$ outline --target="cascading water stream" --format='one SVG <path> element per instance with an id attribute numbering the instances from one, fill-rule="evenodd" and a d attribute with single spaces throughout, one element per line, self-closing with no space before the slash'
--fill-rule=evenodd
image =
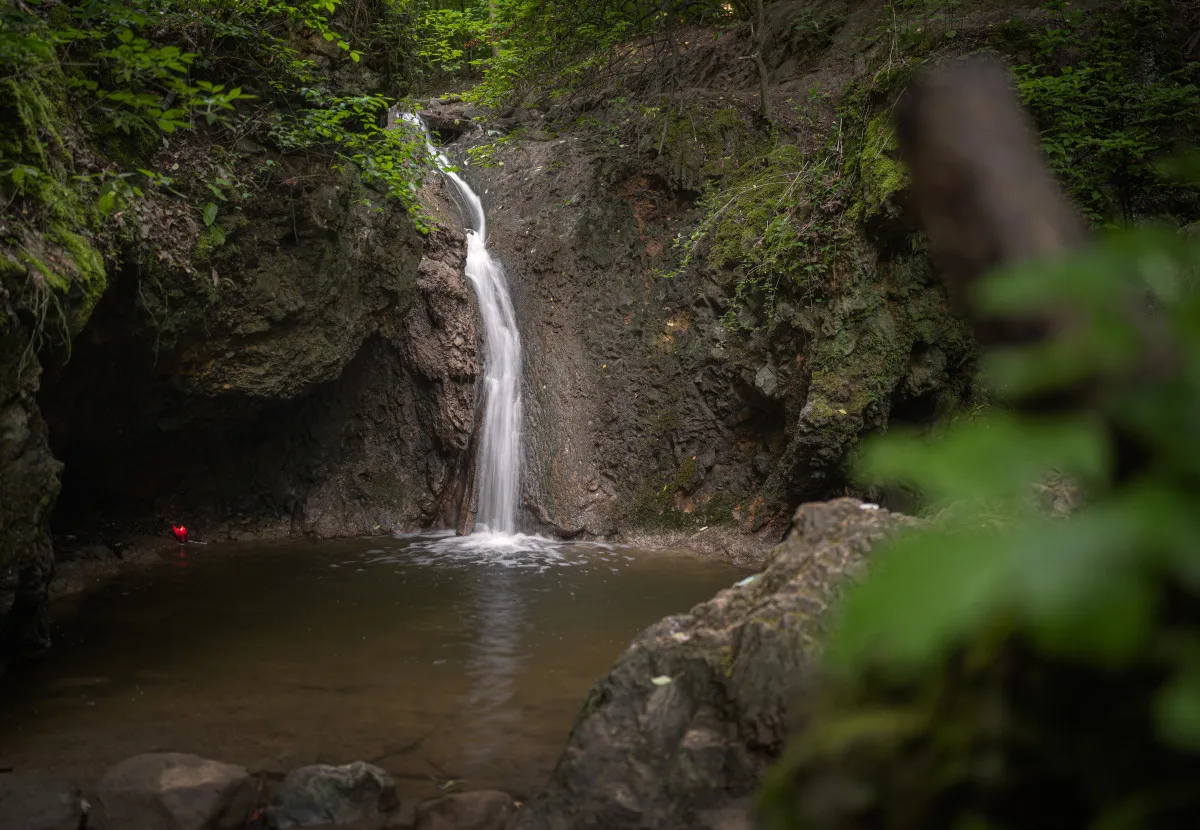
<path id="1" fill-rule="evenodd" d="M 424 124 L 415 113 L 403 113 L 403 119 L 423 131 L 430 152 L 444 175 L 453 183 L 467 210 L 467 256 L 465 272 L 475 288 L 485 332 L 485 365 L 483 415 L 477 459 L 477 524 L 491 533 L 511 534 L 515 532 L 519 486 L 520 444 L 522 420 L 521 377 L 521 344 L 504 267 L 487 251 L 486 218 L 481 199 L 462 178 L 453 171 L 447 157 L 436 149 Z"/>

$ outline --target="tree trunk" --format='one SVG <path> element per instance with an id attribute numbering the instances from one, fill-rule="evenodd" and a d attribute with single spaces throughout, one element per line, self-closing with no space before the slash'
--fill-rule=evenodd
<path id="1" fill-rule="evenodd" d="M 938 266 L 951 297 L 973 325 L 983 347 L 1002 347 L 1055 339 L 1067 335 L 1080 323 L 1081 310 L 1068 304 L 1040 313 L 1002 319 L 981 316 L 969 301 L 976 283 L 996 266 L 1051 260 L 1087 245 L 1091 236 L 1081 215 L 1057 183 L 1044 158 L 1033 122 L 1020 104 L 1006 68 L 993 59 L 976 57 L 957 61 L 921 75 L 903 96 L 896 109 L 900 149 L 913 178 L 909 189 L 913 206 L 928 234 L 934 263 Z M 1154 311 L 1132 287 L 1127 305 L 1128 319 L 1144 339 L 1144 355 L 1135 367 L 1084 379 L 1072 387 L 1012 402 L 1018 410 L 1043 414 L 1092 408 L 1098 400 L 1136 396 L 1141 382 L 1174 371 L 1177 355 Z M 1121 423 L 1109 422 L 1117 450 L 1115 479 L 1128 481 L 1154 453 Z"/>
<path id="2" fill-rule="evenodd" d="M 489 30 L 491 43 L 491 47 L 493 58 L 499 58 L 499 50 L 495 27 L 496 20 L 497 0 L 488 0 L 489 24 Z"/>
<path id="3" fill-rule="evenodd" d="M 770 106 L 768 95 L 768 72 L 763 55 L 765 50 L 766 29 L 765 24 L 764 0 L 756 0 L 755 47 L 753 58 L 758 72 L 760 92 L 760 115 L 765 121 L 769 121 L 771 117 Z"/>

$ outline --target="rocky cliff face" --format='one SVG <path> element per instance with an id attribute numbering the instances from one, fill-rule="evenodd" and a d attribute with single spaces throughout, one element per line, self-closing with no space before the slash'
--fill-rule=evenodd
<path id="1" fill-rule="evenodd" d="M 678 92 L 634 66 L 613 69 L 614 87 L 579 93 L 562 103 L 534 100 L 506 113 L 488 113 L 453 101 L 428 103 L 429 116 L 448 133 L 466 133 L 456 148 L 488 206 L 493 248 L 508 266 L 526 343 L 527 423 L 525 501 L 530 520 L 561 533 L 609 534 L 631 528 L 682 530 L 729 523 L 751 531 L 783 527 L 796 503 L 845 492 L 847 458 L 860 437 L 896 422 L 928 424 L 966 400 L 974 345 L 928 265 L 908 211 L 886 110 L 903 84 L 877 85 L 871 56 L 853 57 L 854 44 L 875 28 L 875 16 L 848 3 L 825 4 L 815 24 L 807 4 L 779 3 L 770 6 L 772 127 L 755 114 L 758 81 L 749 62 L 737 59 L 751 49 L 746 30 L 682 33 Z M 780 255 L 764 255 L 777 220 L 794 229 L 795 242 Z M 985 37 L 986 22 L 976 21 L 971 35 L 963 41 Z M 696 253 L 686 268 L 677 267 L 688 249 Z M 772 195 L 756 201 L 744 195 L 758 190 Z"/>
<path id="2" fill-rule="evenodd" d="M 60 465 L 47 449 L 47 429 L 34 400 L 39 376 L 38 367 L 24 369 L 15 357 L 27 347 L 27 332 L 11 327 L 0 338 L 5 359 L 0 362 L 0 653 L 13 643 L 44 642 L 46 638 L 40 617 L 47 583 L 53 572 L 53 552 L 47 532 L 50 516 L 59 488 Z"/>
<path id="3" fill-rule="evenodd" d="M 287 534 L 349 535 L 455 523 L 462 498 L 481 355 L 473 298 L 463 279 L 464 241 L 444 207 L 440 183 L 431 177 L 421 196 L 441 226 L 424 239 L 403 207 L 365 186 L 353 168 L 334 173 L 326 160 L 273 156 L 282 174 L 225 207 L 214 227 L 203 228 L 190 206 L 155 193 L 129 207 L 122 237 L 83 206 L 72 171 L 97 161 L 84 136 L 62 119 L 66 109 L 51 88 L 24 90 L 8 85 L 0 105 L 24 118 L 6 122 L 5 142 L 36 142 L 46 167 L 63 175 L 42 203 L 54 209 L 29 221 L 6 216 L 0 290 L 7 311 L 0 332 L 0 650 L 45 640 L 39 617 L 53 570 L 52 530 L 61 556 L 89 543 L 118 541 L 132 534 L 164 535 L 172 521 L 187 523 L 194 537 L 211 540 Z M 202 179 L 213 172 L 216 159 L 248 180 L 266 152 L 261 147 L 215 148 L 206 137 L 194 135 L 160 150 L 155 166 Z"/>
<path id="4" fill-rule="evenodd" d="M 13 644 L 46 642 L 41 611 L 54 560 L 47 528 L 59 488 L 60 463 L 47 451 L 48 430 L 35 401 L 42 374 L 42 353 L 58 358 L 62 348 L 82 328 L 107 284 L 100 244 L 89 232 L 94 216 L 70 186 L 76 162 L 90 158 L 78 134 L 70 130 L 66 119 L 65 80 L 57 63 L 46 63 L 25 82 L 10 78 L 0 82 L 0 152 L 15 159 L 36 159 L 41 174 L 6 203 L 0 215 L 0 656 Z M 28 210 L 20 196 L 52 205 L 34 224 L 24 220 Z"/>
<path id="5" fill-rule="evenodd" d="M 461 279 L 462 238 L 446 229 L 424 242 L 402 210 L 379 208 L 351 173 L 339 179 L 263 194 L 233 219 L 225 242 L 210 254 L 199 276 L 179 269 L 119 275 L 76 342 L 73 360 L 43 384 L 42 400 L 56 453 L 67 463 L 60 518 L 81 529 L 114 521 L 189 521 L 209 537 L 290 531 L 326 535 L 361 533 L 433 523 L 442 513 L 442 497 L 463 459 L 471 429 L 478 354 L 472 299 Z"/>

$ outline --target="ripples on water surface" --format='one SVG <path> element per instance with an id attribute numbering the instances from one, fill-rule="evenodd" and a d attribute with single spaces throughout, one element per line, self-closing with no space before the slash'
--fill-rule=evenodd
<path id="1" fill-rule="evenodd" d="M 687 556 L 518 536 L 423 534 L 387 539 L 214 547 L 188 546 L 164 555 L 168 559 L 55 608 L 55 647 L 45 659 L 0 678 L 0 766 L 92 777 L 123 756 L 158 750 L 186 751 L 261 768 L 370 759 L 398 775 L 406 792 L 432 791 L 434 781 L 455 778 L 469 788 L 499 787 L 522 795 L 546 779 L 584 696 L 637 631 L 665 615 L 684 611 L 744 575 L 732 567 Z"/>

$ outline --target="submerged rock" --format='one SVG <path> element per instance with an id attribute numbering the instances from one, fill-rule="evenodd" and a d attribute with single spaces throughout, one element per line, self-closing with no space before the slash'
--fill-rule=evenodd
<path id="1" fill-rule="evenodd" d="M 846 583 L 862 570 L 873 544 L 909 520 L 850 498 L 800 506 L 788 539 L 774 550 L 763 573 L 746 579 L 685 614 L 669 617 L 643 631 L 592 691 L 577 720 L 566 749 L 544 791 L 517 814 L 513 826 L 522 830 L 652 828 L 736 827 L 745 816 L 740 802 L 753 792 L 763 771 L 777 756 L 803 702 L 814 691 L 817 658 L 829 608 Z"/>
<path id="2" fill-rule="evenodd" d="M 0 828 L 11 828 L 23 830 L 77 830 L 82 827 L 88 812 L 88 806 L 76 786 L 65 780 L 35 775 L 0 774 Z"/>
<path id="3" fill-rule="evenodd" d="M 416 813 L 416 830 L 503 830 L 516 809 L 513 799 L 506 793 L 498 791 L 473 791 L 439 798 L 419 804 Z"/>
<path id="4" fill-rule="evenodd" d="M 105 830 L 233 830 L 245 826 L 254 806 L 256 792 L 253 780 L 244 768 L 183 753 L 151 753 L 136 756 L 119 763 L 105 774 L 99 784 L 97 792 L 101 815 L 97 825 Z"/>
<path id="5" fill-rule="evenodd" d="M 364 762 L 355 762 L 344 766 L 310 765 L 293 771 L 286 776 L 267 812 L 271 826 L 278 828 L 308 827 L 330 825 L 343 825 L 371 819 L 395 810 L 398 805 L 395 782 L 385 771 Z"/>

